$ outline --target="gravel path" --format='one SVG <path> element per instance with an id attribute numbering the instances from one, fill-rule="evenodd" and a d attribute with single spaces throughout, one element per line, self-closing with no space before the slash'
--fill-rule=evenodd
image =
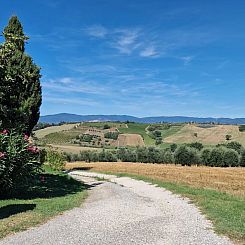
<path id="1" fill-rule="evenodd" d="M 90 195 L 82 207 L 73 209 L 51 220 L 45 224 L 17 234 L 0 241 L 0 245 L 20 244 L 21 245 L 35 245 L 40 244 L 45 245 L 68 244 L 101 245 L 129 245 L 133 244 L 142 245 L 187 245 L 191 244 L 200 245 L 228 245 L 232 244 L 227 238 L 217 236 L 212 230 L 211 224 L 200 213 L 198 209 L 187 200 L 177 196 L 166 190 L 144 182 L 125 177 L 116 178 L 116 176 L 99 174 L 77 171 L 70 173 L 75 177 L 91 185 Z M 92 177 L 107 178 L 110 182 L 97 180 Z"/>

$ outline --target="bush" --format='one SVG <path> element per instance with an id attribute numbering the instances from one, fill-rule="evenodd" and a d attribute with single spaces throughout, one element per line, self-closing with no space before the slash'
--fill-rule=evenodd
<path id="1" fill-rule="evenodd" d="M 239 131 L 242 132 L 244 132 L 245 130 L 245 125 L 240 125 L 239 127 Z"/>
<path id="2" fill-rule="evenodd" d="M 177 148 L 174 154 L 175 159 L 175 163 L 178 164 L 191 166 L 193 164 L 198 164 L 199 162 L 199 160 L 197 152 L 192 148 L 185 146 L 181 146 Z"/>
<path id="3" fill-rule="evenodd" d="M 177 144 L 174 143 L 170 145 L 170 149 L 173 153 L 177 148 L 178 147 Z"/>
<path id="4" fill-rule="evenodd" d="M 173 153 L 168 150 L 166 152 L 165 150 L 164 157 L 164 161 L 162 162 L 166 163 L 170 163 L 168 164 L 173 163 L 174 163 L 174 158 Z"/>
<path id="5" fill-rule="evenodd" d="M 238 142 L 234 141 L 229 143 L 225 146 L 228 148 L 233 149 L 239 153 L 240 154 L 243 148 L 243 146 Z"/>
<path id="6" fill-rule="evenodd" d="M 224 154 L 223 167 L 237 167 L 239 164 L 239 155 L 235 150 L 231 149 L 227 149 Z"/>
<path id="7" fill-rule="evenodd" d="M 207 166 L 211 165 L 210 164 L 210 158 L 211 150 L 209 149 L 203 149 L 201 153 L 201 163 Z"/>
<path id="8" fill-rule="evenodd" d="M 245 167 L 245 151 L 244 149 L 241 153 L 240 162 L 239 163 L 241 167 Z"/>
<path id="9" fill-rule="evenodd" d="M 22 184 L 25 184 L 32 180 L 33 176 L 40 171 L 41 164 L 40 161 L 39 149 L 31 144 L 29 142 L 28 136 L 24 136 L 19 134 L 15 132 L 9 132 L 5 130 L 0 133 L 0 194 L 3 194 L 12 190 L 16 187 Z"/>
<path id="10" fill-rule="evenodd" d="M 212 150 L 210 154 L 210 158 L 209 163 L 208 165 L 214 167 L 214 166 L 217 167 L 222 167 L 224 163 L 224 158 L 225 148 L 221 147 L 219 147 L 212 149 Z"/>
<path id="11" fill-rule="evenodd" d="M 188 146 L 196 149 L 200 151 L 201 150 L 203 149 L 203 144 L 199 142 L 194 142 L 196 143 L 192 143 L 188 144 Z"/>
<path id="12" fill-rule="evenodd" d="M 104 135 L 105 138 L 117 140 L 118 138 L 119 132 L 106 132 Z"/>
<path id="13" fill-rule="evenodd" d="M 55 151 L 51 148 L 47 150 L 46 159 L 47 164 L 54 170 L 60 170 L 64 169 L 65 163 L 65 158 L 63 154 L 59 152 Z"/>

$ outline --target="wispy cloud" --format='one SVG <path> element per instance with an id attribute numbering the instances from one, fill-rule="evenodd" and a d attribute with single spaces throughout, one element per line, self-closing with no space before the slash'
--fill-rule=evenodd
<path id="1" fill-rule="evenodd" d="M 159 54 L 158 53 L 155 48 L 156 47 L 151 46 L 149 47 L 147 47 L 141 51 L 140 50 L 140 54 L 139 52 L 140 56 L 145 57 L 155 57 Z"/>
<path id="2" fill-rule="evenodd" d="M 191 63 L 191 61 L 195 58 L 192 56 L 183 56 L 179 58 L 184 62 L 184 65 L 187 65 Z"/>
<path id="3" fill-rule="evenodd" d="M 84 29 L 85 33 L 87 33 L 87 35 L 98 38 L 104 38 L 108 33 L 108 31 L 104 26 L 100 25 L 94 25 L 90 26 Z"/>
<path id="4" fill-rule="evenodd" d="M 113 47 L 119 50 L 120 53 L 125 54 L 130 54 L 141 45 L 141 44 L 139 40 L 140 33 L 139 29 L 119 29 L 115 31 L 116 36 L 115 39 L 115 40 L 112 44 Z"/>

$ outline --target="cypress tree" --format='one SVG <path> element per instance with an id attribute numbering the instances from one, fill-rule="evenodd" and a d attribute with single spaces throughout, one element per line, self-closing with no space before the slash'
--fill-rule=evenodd
<path id="1" fill-rule="evenodd" d="M 25 53 L 25 43 L 28 38 L 23 32 L 23 28 L 16 15 L 10 18 L 8 25 L 5 28 L 3 34 L 5 41 L 0 47 L 0 128 L 11 129 L 17 129 L 18 131 L 30 134 L 33 128 L 38 121 L 40 112 L 39 111 L 41 103 L 40 68 L 35 64 L 30 56 Z"/>

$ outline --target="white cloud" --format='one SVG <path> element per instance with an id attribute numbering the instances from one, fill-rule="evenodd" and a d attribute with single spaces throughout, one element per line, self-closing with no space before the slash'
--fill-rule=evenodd
<path id="1" fill-rule="evenodd" d="M 87 27 L 85 30 L 86 33 L 90 36 L 98 38 L 105 38 L 105 37 L 108 33 L 107 29 L 101 25 L 92 25 L 94 26 Z"/>
<path id="2" fill-rule="evenodd" d="M 130 54 L 141 45 L 141 41 L 140 43 L 139 38 L 140 34 L 138 29 L 120 29 L 115 31 L 116 34 L 120 34 L 115 36 L 116 41 L 113 43 L 113 47 L 119 50 L 120 53 L 125 54 Z"/>
<path id="3" fill-rule="evenodd" d="M 158 55 L 157 51 L 156 51 L 155 47 L 151 46 L 149 47 L 148 47 L 141 51 L 139 54 L 141 57 L 154 57 Z"/>

